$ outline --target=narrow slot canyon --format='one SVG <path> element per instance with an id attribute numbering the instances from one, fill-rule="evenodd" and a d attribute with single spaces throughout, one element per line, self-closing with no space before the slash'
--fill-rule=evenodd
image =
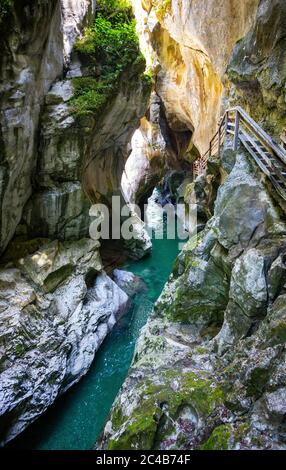
<path id="1" fill-rule="evenodd" d="M 198 450 L 285 450 L 286 382 L 285 370 L 286 350 L 286 5 L 285 0 L 81 0 L 0 0 L 0 335 L 0 444 L 3 450 L 187 451 Z"/>

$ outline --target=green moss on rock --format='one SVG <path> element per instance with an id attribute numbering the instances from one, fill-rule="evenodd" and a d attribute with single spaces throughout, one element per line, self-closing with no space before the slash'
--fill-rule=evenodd
<path id="1" fill-rule="evenodd" d="M 280 344 L 284 344 L 286 341 L 286 319 L 282 320 L 281 320 L 271 327 L 270 332 L 270 338 L 269 342 L 271 346 L 274 346 Z"/>
<path id="2" fill-rule="evenodd" d="M 247 388 L 247 394 L 250 396 L 259 397 L 263 392 L 265 388 L 268 378 L 270 374 L 270 370 L 269 370 L 265 368 L 257 367 L 252 372 L 248 381 Z"/>
<path id="3" fill-rule="evenodd" d="M 120 438 L 115 440 L 110 440 L 108 444 L 108 450 L 121 450 L 144 449 L 151 449 L 154 439 L 157 427 L 157 420 L 160 416 L 161 413 L 155 405 L 149 402 L 142 405 L 138 411 L 134 412 L 133 419 L 126 427 L 124 433 L 120 435 Z"/>
<path id="4" fill-rule="evenodd" d="M 132 391 L 132 396 L 128 397 L 131 403 L 134 395 L 136 398 L 136 405 L 129 417 L 125 416 L 118 401 L 112 413 L 111 420 L 113 429 L 116 433 L 108 442 L 107 448 L 110 450 L 131 449 L 144 449 L 146 450 L 154 448 L 155 438 L 161 433 L 165 436 L 173 432 L 173 421 L 177 418 L 180 411 L 183 407 L 190 406 L 201 416 L 209 416 L 214 410 L 218 406 L 223 403 L 223 391 L 211 379 L 197 376 L 194 372 L 187 372 L 183 373 L 178 370 L 165 370 L 154 381 L 150 379 L 146 379 L 138 383 Z"/>
<path id="5" fill-rule="evenodd" d="M 15 239 L 10 242 L 6 250 L 2 256 L 1 261 L 2 264 L 12 261 L 14 262 L 31 254 L 37 251 L 42 246 L 49 242 L 51 240 L 44 238 L 36 238 L 28 240 Z"/>
<path id="6" fill-rule="evenodd" d="M 228 424 L 224 424 L 226 425 L 217 426 L 219 427 L 215 428 L 208 440 L 200 447 L 200 450 L 228 450 L 229 445 L 229 441 L 231 434 L 232 427 Z"/>

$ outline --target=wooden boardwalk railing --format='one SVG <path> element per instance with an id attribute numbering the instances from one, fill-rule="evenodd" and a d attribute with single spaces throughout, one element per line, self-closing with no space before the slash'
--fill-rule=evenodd
<path id="1" fill-rule="evenodd" d="M 205 172 L 208 160 L 213 155 L 220 155 L 222 145 L 227 135 L 233 136 L 233 149 L 237 150 L 240 144 L 242 144 L 260 168 L 267 176 L 275 189 L 282 198 L 286 201 L 286 150 L 269 136 L 240 106 L 236 108 L 228 109 L 221 120 L 218 131 L 211 140 L 209 149 L 204 155 L 194 162 L 193 167 L 193 172 L 195 177 Z"/>

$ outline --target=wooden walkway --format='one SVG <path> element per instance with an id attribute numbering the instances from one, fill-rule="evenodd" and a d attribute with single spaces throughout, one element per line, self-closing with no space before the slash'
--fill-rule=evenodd
<path id="1" fill-rule="evenodd" d="M 237 150 L 240 144 L 242 144 L 260 168 L 268 177 L 278 194 L 286 201 L 286 150 L 269 136 L 240 106 L 235 108 L 228 109 L 221 120 L 219 128 L 217 132 L 211 141 L 208 151 L 200 158 L 194 162 L 193 167 L 194 177 L 204 173 L 206 169 L 208 160 L 213 155 L 219 155 L 226 136 L 229 135 L 233 137 L 233 149 Z"/>

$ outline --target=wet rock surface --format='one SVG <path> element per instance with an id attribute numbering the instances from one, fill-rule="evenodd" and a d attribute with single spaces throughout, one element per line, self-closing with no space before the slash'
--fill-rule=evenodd
<path id="1" fill-rule="evenodd" d="M 114 281 L 103 272 L 99 251 L 99 243 L 87 239 L 76 242 L 50 242 L 41 246 L 38 251 L 18 260 L 17 267 L 3 267 L 0 271 L 0 429 L 0 440 L 2 445 L 17 435 L 46 410 L 58 396 L 79 380 L 88 370 L 101 343 L 127 308 L 129 304 L 129 297 Z"/>
<path id="2" fill-rule="evenodd" d="M 212 154 L 205 175 L 190 183 L 183 173 L 194 159 L 205 152 L 216 129 L 225 85 L 224 107 L 231 103 L 243 105 L 276 139 L 285 128 L 285 1 L 247 0 L 243 2 L 204 2 L 183 0 L 134 2 L 141 45 L 147 60 L 149 79 L 141 77 L 146 65 L 140 56 L 121 73 L 119 85 L 100 112 L 77 116 L 72 104 L 75 93 L 75 78 L 100 79 L 100 64 L 82 62 L 82 57 L 73 51 L 75 41 L 94 16 L 94 0 L 70 0 L 34 1 L 23 0 L 13 4 L 4 24 L 1 16 L 0 103 L 0 156 L 1 254 L 16 233 L 3 257 L 0 272 L 0 440 L 2 444 L 13 438 L 41 414 L 59 396 L 86 373 L 101 343 L 128 306 L 129 297 L 142 286 L 140 280 L 121 271 L 113 272 L 113 279 L 103 271 L 98 242 L 87 239 L 90 222 L 89 209 L 91 203 L 103 202 L 110 206 L 113 194 L 120 195 L 122 188 L 127 201 L 143 203 L 155 185 L 161 180 L 165 201 L 178 201 L 178 193 L 187 205 L 195 198 L 198 204 L 198 237 L 189 241 L 178 258 L 171 276 L 138 342 L 131 371 L 115 403 L 98 447 L 114 449 L 285 449 L 285 329 L 286 235 L 285 219 L 268 193 L 260 174 L 241 150 L 236 153 L 228 146 L 217 160 Z M 135 260 L 151 253 L 151 241 L 140 219 L 133 213 L 133 230 L 138 238 L 125 241 L 122 250 Z M 136 138 L 130 147 L 130 140 L 137 127 Z M 151 86 L 154 92 L 148 105 Z"/>
<path id="3" fill-rule="evenodd" d="M 259 173 L 241 150 L 236 155 L 236 162 L 219 188 L 214 208 L 214 215 L 208 221 L 203 231 L 187 243 L 179 256 L 169 280 L 138 340 L 131 370 L 115 402 L 105 429 L 96 447 L 107 449 L 285 449 L 285 375 L 283 371 L 285 356 L 285 285 L 282 259 L 285 248 L 286 227 L 284 217 L 266 191 Z M 273 283 L 274 273 L 277 273 L 277 283 Z"/>
<path id="4" fill-rule="evenodd" d="M 133 297 L 137 293 L 143 291 L 147 289 L 147 287 L 143 280 L 138 276 L 135 275 L 131 272 L 126 271 L 119 269 L 115 269 L 112 274 L 112 279 L 129 297 Z"/>

